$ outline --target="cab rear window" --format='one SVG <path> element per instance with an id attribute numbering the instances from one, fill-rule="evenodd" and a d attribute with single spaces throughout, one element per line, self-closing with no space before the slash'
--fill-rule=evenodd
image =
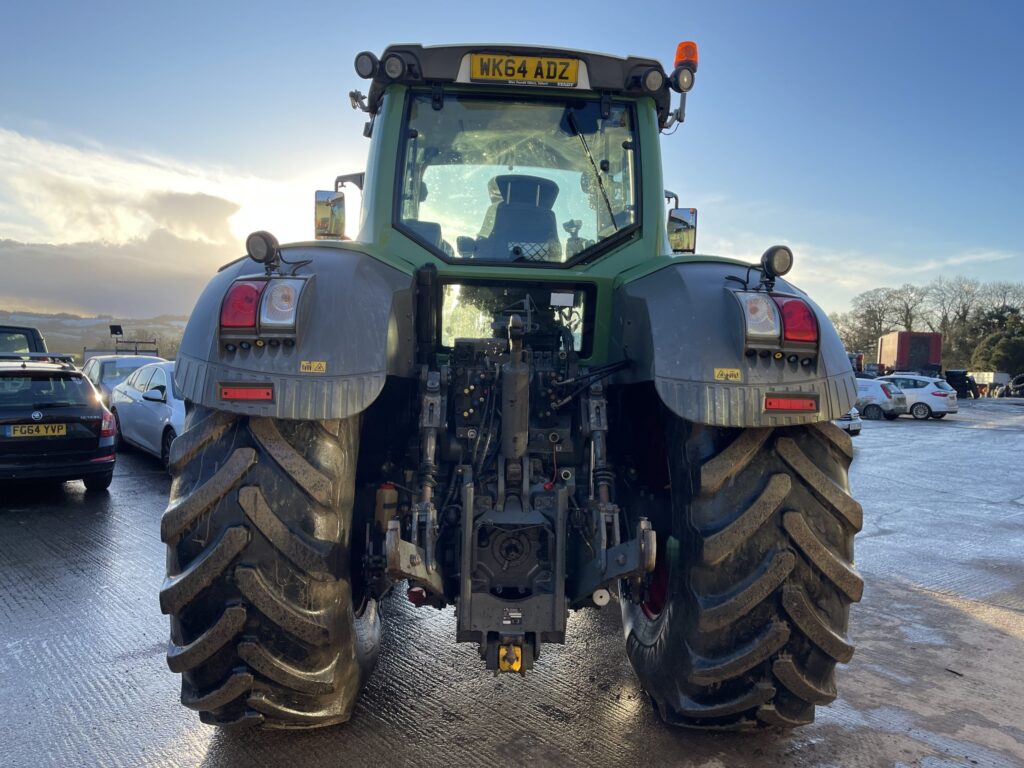
<path id="1" fill-rule="evenodd" d="M 97 403 L 95 391 L 84 377 L 76 373 L 52 372 L 35 372 L 19 370 L 0 372 L 0 409 L 23 408 L 40 408 L 66 406 L 90 405 Z"/>
<path id="2" fill-rule="evenodd" d="M 26 334 L 18 332 L 5 331 L 0 333 L 0 354 L 4 353 L 11 354 L 21 354 L 30 353 L 32 350 L 28 336 Z"/>
<path id="3" fill-rule="evenodd" d="M 934 385 L 939 389 L 945 391 L 955 391 L 954 388 L 945 381 L 941 380 L 935 380 Z"/>

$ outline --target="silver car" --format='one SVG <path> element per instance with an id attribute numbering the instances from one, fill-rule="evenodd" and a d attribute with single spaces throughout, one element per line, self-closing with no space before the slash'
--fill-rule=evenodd
<path id="1" fill-rule="evenodd" d="M 858 397 L 855 406 L 863 419 L 876 420 L 883 418 L 894 420 L 900 415 L 906 413 L 908 409 L 906 396 L 896 384 L 886 381 L 858 378 L 856 384 Z"/>
<path id="2" fill-rule="evenodd" d="M 166 468 L 169 461 L 170 446 L 176 436 L 182 432 L 185 412 L 184 404 L 173 383 L 174 362 L 162 362 L 143 366 L 130 375 L 127 379 L 112 389 L 110 408 L 116 420 L 118 439 L 160 458 Z"/>
<path id="3" fill-rule="evenodd" d="M 848 433 L 851 437 L 859 435 L 862 429 L 862 421 L 858 410 L 855 406 L 846 414 L 835 420 L 834 423 Z"/>
<path id="4" fill-rule="evenodd" d="M 87 360 L 82 370 L 85 375 L 93 384 L 100 393 L 104 404 L 109 408 L 112 390 L 132 373 L 144 365 L 165 361 L 160 357 L 137 355 L 102 355 L 92 357 Z"/>

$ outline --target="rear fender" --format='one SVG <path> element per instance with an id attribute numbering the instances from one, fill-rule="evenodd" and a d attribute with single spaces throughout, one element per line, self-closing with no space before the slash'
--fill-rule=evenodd
<path id="1" fill-rule="evenodd" d="M 215 276 L 201 295 L 187 325 L 176 362 L 175 382 L 184 399 L 213 408 L 242 414 L 301 420 L 346 418 L 365 410 L 378 396 L 388 375 L 410 376 L 413 362 L 412 277 L 360 252 L 332 246 L 308 245 L 283 248 L 283 257 L 289 262 L 310 261 L 295 270 L 298 276 L 314 276 L 302 291 L 294 346 L 256 346 L 254 336 L 251 350 L 228 351 L 225 344 L 239 340 L 221 338 L 219 328 L 221 301 L 235 278 L 264 275 L 262 266 L 246 258 L 231 263 Z M 221 384 L 272 385 L 273 401 L 221 400 Z"/>
<path id="2" fill-rule="evenodd" d="M 794 293 L 805 300 L 817 316 L 820 345 L 815 366 L 806 367 L 785 361 L 745 355 L 744 328 L 739 304 L 729 292 L 743 287 L 727 276 L 746 278 L 746 266 L 711 261 L 676 264 L 618 287 L 615 294 L 613 341 L 633 363 L 625 382 L 653 381 L 661 400 L 677 415 L 692 422 L 723 427 L 783 426 L 836 419 L 848 412 L 856 399 L 855 379 L 845 350 L 826 314 L 805 294 L 781 279 L 776 282 L 776 292 Z M 765 394 L 782 392 L 818 395 L 819 411 L 810 414 L 774 413 L 764 411 Z M 739 378 L 726 382 L 716 377 Z"/>

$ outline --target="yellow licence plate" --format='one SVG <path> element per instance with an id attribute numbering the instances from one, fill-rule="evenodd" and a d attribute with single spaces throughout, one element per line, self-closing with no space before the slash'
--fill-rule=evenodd
<path id="1" fill-rule="evenodd" d="M 477 82 L 498 82 L 518 84 L 564 87 L 575 87 L 578 82 L 579 61 L 575 59 L 525 56 L 514 56 L 499 54 L 471 54 L 470 69 L 470 80 Z"/>
<path id="2" fill-rule="evenodd" d="M 67 432 L 67 424 L 22 424 L 22 425 L 9 425 L 9 436 L 13 438 L 22 437 L 45 437 L 66 436 Z"/>

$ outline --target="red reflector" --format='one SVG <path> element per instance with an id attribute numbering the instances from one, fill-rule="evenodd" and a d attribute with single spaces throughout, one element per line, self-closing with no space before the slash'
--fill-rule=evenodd
<path id="1" fill-rule="evenodd" d="M 220 400 L 273 401 L 273 385 L 220 385 Z"/>
<path id="2" fill-rule="evenodd" d="M 808 305 L 800 299 L 788 297 L 772 296 L 781 311 L 783 328 L 783 340 L 788 341 L 813 343 L 818 341 L 818 328 L 816 318 Z"/>
<path id="3" fill-rule="evenodd" d="M 90 459 L 90 463 L 95 463 L 113 461 L 116 459 L 114 453 L 109 455 L 102 456 Z"/>
<path id="4" fill-rule="evenodd" d="M 807 397 L 783 395 L 766 395 L 764 408 L 767 412 L 772 410 L 781 411 L 816 412 L 818 409 L 818 402 L 816 398 L 812 397 Z"/>
<path id="5" fill-rule="evenodd" d="M 238 281 L 232 284 L 224 298 L 221 309 L 220 323 L 222 328 L 255 328 L 260 297 L 266 285 L 266 281 L 258 280 Z"/>

